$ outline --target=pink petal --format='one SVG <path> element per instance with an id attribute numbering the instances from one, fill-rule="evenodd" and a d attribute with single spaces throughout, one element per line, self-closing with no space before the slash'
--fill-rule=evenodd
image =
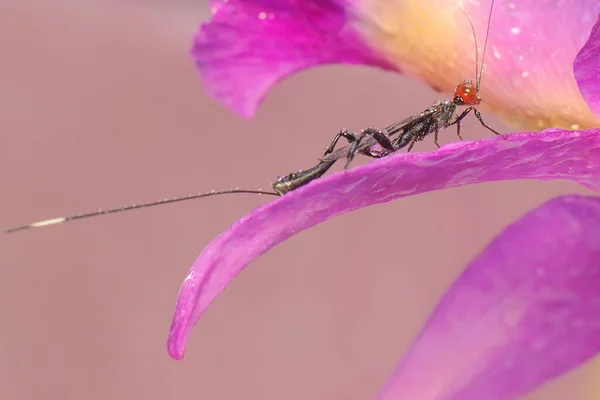
<path id="1" fill-rule="evenodd" d="M 575 59 L 574 68 L 574 74 L 582 94 L 590 108 L 598 115 L 600 115 L 600 18 L 593 27 L 592 32 L 588 40 Z"/>
<path id="2" fill-rule="evenodd" d="M 522 128 L 539 130 L 552 127 L 574 128 L 600 126 L 600 119 L 590 112 L 577 87 L 572 68 L 575 57 L 586 41 L 600 12 L 600 3 L 596 0 L 533 0 L 527 1 L 495 0 L 481 90 L 482 106 L 494 112 L 513 125 Z M 365 33 L 373 45 L 403 72 L 418 77 L 442 92 L 450 93 L 464 77 L 474 79 L 475 51 L 470 27 L 461 6 L 474 23 L 481 54 L 488 24 L 491 0 L 472 1 L 446 0 L 429 1 L 415 0 L 390 1 L 386 0 L 366 0 L 361 3 L 362 17 L 368 19 Z"/>
<path id="3" fill-rule="evenodd" d="M 356 21 L 349 4 L 341 0 L 224 0 L 211 2 L 214 14 L 210 22 L 203 25 L 195 38 L 192 55 L 203 78 L 205 87 L 209 94 L 242 115 L 248 117 L 253 116 L 259 103 L 272 85 L 291 74 L 316 65 L 338 63 L 372 65 L 388 69 L 393 67 L 371 47 L 366 45 L 357 32 L 355 25 Z"/>
<path id="4" fill-rule="evenodd" d="M 471 31 L 461 7 L 469 14 L 475 25 L 481 50 L 487 25 L 490 1 L 465 2 L 461 0 L 230 0 L 213 2 L 214 15 L 211 21 L 205 24 L 196 37 L 192 54 L 203 78 L 206 90 L 215 98 L 246 117 L 251 117 L 268 90 L 277 82 L 294 73 L 316 65 L 337 63 L 360 64 L 399 71 L 420 79 L 449 96 L 456 85 L 465 78 L 474 79 L 475 54 Z M 518 127 L 537 130 L 554 127 L 578 129 L 599 126 L 600 118 L 590 111 L 579 91 L 573 72 L 573 60 L 586 41 L 600 12 L 600 3 L 596 0 L 532 0 L 528 1 L 496 0 L 493 14 L 481 94 L 484 101 L 482 105 Z"/>
<path id="5" fill-rule="evenodd" d="M 573 63 L 577 54 L 585 43 L 600 12 L 600 2 L 593 0 L 545 0 L 525 1 L 499 0 L 495 5 L 483 79 L 482 96 L 485 106 L 516 127 L 538 130 L 554 127 L 573 129 L 590 128 L 600 126 L 600 118 L 591 112 L 580 92 L 573 73 Z M 474 19 L 482 35 L 489 7 L 489 0 L 479 6 L 469 2 L 466 10 Z"/>
<path id="6" fill-rule="evenodd" d="M 587 360 L 600 351 L 600 198 L 567 196 L 552 200 L 505 229 L 472 263 L 444 296 L 419 337 L 378 399 L 508 400 L 516 398 Z"/>
<path id="7" fill-rule="evenodd" d="M 318 179 L 310 184 L 258 208 L 240 220 L 206 247 L 191 269 L 180 290 L 168 340 L 168 352 L 174 359 L 182 359 L 190 331 L 214 299 L 249 263 L 279 243 L 299 232 L 335 216 L 360 208 L 420 193 L 482 182 L 514 179 L 571 180 L 600 192 L 600 129 L 584 131 L 549 130 L 543 133 L 525 133 L 503 136 L 472 142 L 459 142 L 444 146 L 441 150 L 430 153 L 403 153 L 376 160 L 366 165 Z"/>

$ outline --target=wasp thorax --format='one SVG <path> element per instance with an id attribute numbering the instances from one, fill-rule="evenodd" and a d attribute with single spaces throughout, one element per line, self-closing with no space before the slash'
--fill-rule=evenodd
<path id="1" fill-rule="evenodd" d="M 462 101 L 462 104 L 467 105 L 476 105 L 480 104 L 481 100 L 479 96 L 475 87 L 470 80 L 466 80 L 459 84 L 456 88 L 454 94 L 455 100 L 458 96 Z"/>

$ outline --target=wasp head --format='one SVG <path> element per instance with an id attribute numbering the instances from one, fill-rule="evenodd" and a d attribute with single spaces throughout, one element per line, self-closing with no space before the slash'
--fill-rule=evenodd
<path id="1" fill-rule="evenodd" d="M 461 105 L 466 105 L 471 106 L 480 104 L 481 100 L 478 93 L 477 89 L 470 80 L 465 80 L 457 86 L 454 92 L 454 103 Z"/>

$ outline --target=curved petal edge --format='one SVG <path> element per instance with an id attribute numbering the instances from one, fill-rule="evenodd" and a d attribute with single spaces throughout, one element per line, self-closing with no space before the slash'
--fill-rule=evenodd
<path id="1" fill-rule="evenodd" d="M 209 305 L 248 264 L 282 241 L 312 226 L 346 212 L 416 194 L 482 182 L 516 179 L 570 180 L 600 192 L 600 128 L 582 131 L 550 130 L 544 132 L 512 134 L 477 141 L 451 143 L 432 153 L 405 153 L 388 156 L 365 165 L 318 179 L 310 184 L 258 208 L 241 219 L 209 244 L 193 265 L 180 290 L 168 340 L 168 352 L 174 359 L 181 359 L 191 330 Z"/>
<path id="2" fill-rule="evenodd" d="M 268 90 L 276 83 L 292 73 L 317 65 L 338 63 L 372 65 L 387 69 L 396 69 L 371 47 L 365 44 L 357 26 L 362 22 L 353 15 L 352 1 L 334 0 L 268 0 L 256 1 L 234 0 L 212 1 L 213 18 L 202 26 L 194 39 L 192 56 L 201 74 L 207 93 L 244 117 L 252 117 Z"/>

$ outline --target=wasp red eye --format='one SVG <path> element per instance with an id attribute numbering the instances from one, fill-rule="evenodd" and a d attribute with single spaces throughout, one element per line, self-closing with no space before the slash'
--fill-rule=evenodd
<path id="1" fill-rule="evenodd" d="M 460 97 L 463 101 L 463 105 L 476 105 L 480 104 L 481 100 L 478 94 L 475 86 L 474 86 L 470 80 L 466 80 L 457 86 L 454 93 L 454 97 Z"/>

